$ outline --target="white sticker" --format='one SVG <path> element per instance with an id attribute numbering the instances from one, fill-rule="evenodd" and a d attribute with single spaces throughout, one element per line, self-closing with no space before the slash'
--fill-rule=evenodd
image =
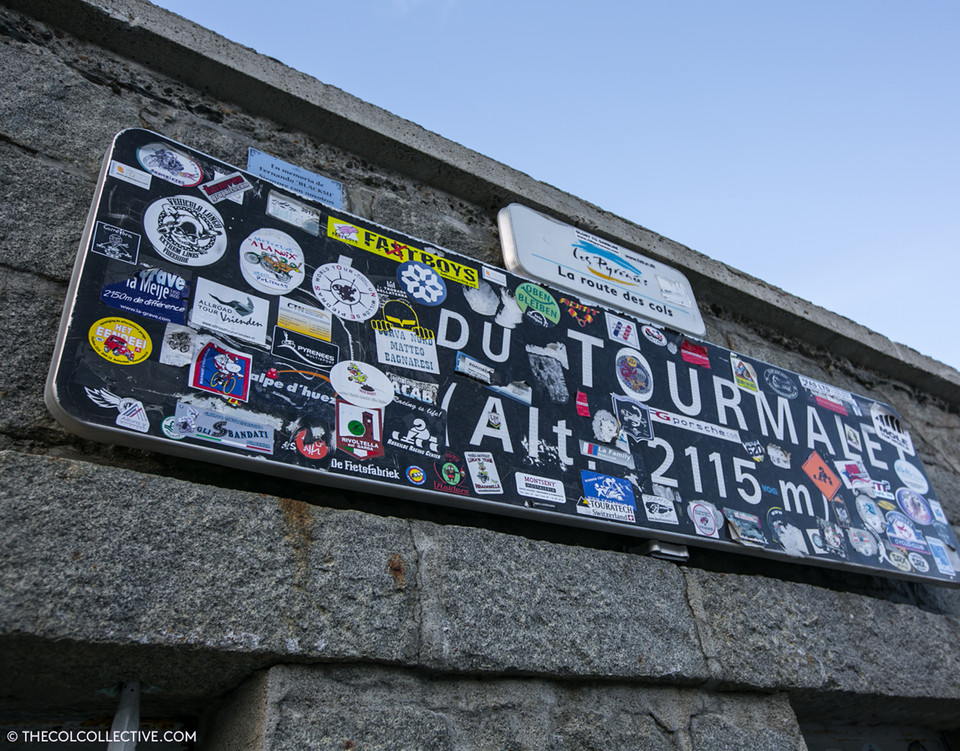
<path id="1" fill-rule="evenodd" d="M 393 401 L 395 394 L 392 382 L 384 373 L 374 366 L 364 362 L 349 360 L 337 363 L 330 371 L 330 383 L 340 397 L 357 406 L 375 408 L 383 407 Z"/>
<path id="2" fill-rule="evenodd" d="M 148 173 L 133 167 L 111 160 L 110 166 L 108 172 L 110 176 L 120 179 L 131 184 L 148 190 L 151 186 L 152 176 Z"/>
<path id="3" fill-rule="evenodd" d="M 331 340 L 332 316 L 328 312 L 282 296 L 278 302 L 278 325 L 285 329 L 328 342 Z"/>
<path id="4" fill-rule="evenodd" d="M 898 476 L 905 485 L 910 489 L 921 494 L 925 494 L 929 491 L 929 486 L 928 482 L 921 471 L 911 464 L 902 459 L 898 459 L 894 465 L 895 470 Z"/>
<path id="5" fill-rule="evenodd" d="M 364 321 L 372 317 L 379 310 L 379 297 L 373 284 L 361 273 L 353 269 L 349 264 L 349 259 L 341 258 L 341 262 L 326 264 L 317 268 L 311 281 L 314 293 L 320 302 L 333 314 L 345 320 Z"/>
<path id="6" fill-rule="evenodd" d="M 304 279 L 304 256 L 300 247 L 294 239 L 286 233 L 272 228 L 262 228 L 253 232 L 242 242 L 239 250 L 240 268 L 244 278 L 252 287 L 267 294 L 276 295 L 284 294 L 298 287 Z"/>
<path id="7" fill-rule="evenodd" d="M 492 454 L 488 452 L 469 452 L 464 452 L 464 456 L 475 490 L 478 494 L 503 494 L 503 489 L 498 471 Z"/>
<path id="8" fill-rule="evenodd" d="M 605 314 L 608 336 L 611 340 L 637 348 L 640 346 L 637 334 L 638 324 L 634 322 L 608 312 Z"/>
<path id="9" fill-rule="evenodd" d="M 871 416 L 875 430 L 880 438 L 912 455 L 914 451 L 909 433 L 903 429 L 899 418 L 888 409 L 878 403 L 872 403 L 871 408 Z"/>
<path id="10" fill-rule="evenodd" d="M 190 316 L 190 321 L 195 328 L 203 327 L 224 334 L 234 336 L 249 342 L 263 346 L 266 342 L 267 324 L 270 306 L 267 300 L 200 277 L 196 281 L 196 290 L 194 303 Z"/>
<path id="11" fill-rule="evenodd" d="M 181 152 L 173 149 L 166 144 L 159 142 L 155 142 L 138 148 L 137 157 L 140 164 L 150 173 L 180 187 L 192 187 L 197 185 L 203 180 L 203 172 L 198 163 Z"/>
<path id="12" fill-rule="evenodd" d="M 622 348 L 617 353 L 615 363 L 617 379 L 625 394 L 643 402 L 648 401 L 652 395 L 654 386 L 652 371 L 646 359 L 636 350 L 629 348 Z"/>
<path id="13" fill-rule="evenodd" d="M 214 207 L 204 200 L 187 195 L 159 199 L 148 206 L 143 215 L 143 225 L 148 238 L 158 254 L 178 264 L 197 267 L 213 264 L 222 257 L 227 247 L 227 238 L 222 217 Z"/>
<path id="14" fill-rule="evenodd" d="M 720 521 L 722 517 L 713 504 L 703 501 L 691 501 L 688 505 L 687 512 L 694 524 L 695 530 L 699 535 L 712 538 L 719 539 L 719 535 Z"/>
<path id="15" fill-rule="evenodd" d="M 435 339 L 423 339 L 410 331 L 398 328 L 394 328 L 387 331 L 376 331 L 375 335 L 379 362 L 391 366 L 439 374 L 438 356 Z"/>
<path id="16" fill-rule="evenodd" d="M 679 524 L 679 520 L 673 502 L 654 495 L 643 494 L 642 497 L 644 511 L 648 520 L 652 522 L 674 524 Z"/>
<path id="17" fill-rule="evenodd" d="M 523 496 L 553 503 L 561 504 L 566 501 L 563 483 L 558 480 L 516 471 L 515 478 L 517 492 Z"/>

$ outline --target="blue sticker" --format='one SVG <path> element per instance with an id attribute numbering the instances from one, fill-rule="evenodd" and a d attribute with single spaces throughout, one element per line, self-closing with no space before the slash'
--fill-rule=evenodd
<path id="1" fill-rule="evenodd" d="M 404 290 L 417 301 L 428 306 L 435 306 L 441 304 L 446 298 L 447 290 L 445 282 L 435 270 L 423 263 L 416 261 L 407 261 L 400 264 L 397 270 L 397 277 Z"/>
<path id="2" fill-rule="evenodd" d="M 597 518 L 610 519 L 635 523 L 636 505 L 632 487 L 628 480 L 581 469 L 581 479 L 584 495 L 577 504 L 576 509 L 578 514 L 591 516 Z"/>
<path id="3" fill-rule="evenodd" d="M 185 324 L 189 289 L 188 282 L 183 276 L 157 268 L 146 268 L 125 280 L 104 285 L 100 294 L 101 301 L 108 306 L 155 320 L 170 323 Z"/>

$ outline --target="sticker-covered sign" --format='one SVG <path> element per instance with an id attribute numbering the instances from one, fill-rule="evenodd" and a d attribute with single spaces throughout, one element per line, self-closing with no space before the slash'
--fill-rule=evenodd
<path id="1" fill-rule="evenodd" d="M 679 332 L 678 319 L 696 312 L 691 290 L 662 270 L 605 241 L 561 225 L 567 245 L 545 244 L 541 253 L 596 294 L 585 297 L 516 275 L 301 196 L 146 130 L 128 130 L 116 137 L 102 174 L 79 256 L 48 385 L 46 401 L 61 423 L 85 437 L 388 496 L 400 505 L 411 499 L 766 557 L 772 571 L 796 562 L 955 585 L 960 584 L 958 543 L 902 420 L 890 406 Z M 112 165 L 144 165 L 142 180 Z M 641 300 L 609 310 L 601 287 L 619 302 Z M 655 305 L 675 312 L 657 320 Z"/>

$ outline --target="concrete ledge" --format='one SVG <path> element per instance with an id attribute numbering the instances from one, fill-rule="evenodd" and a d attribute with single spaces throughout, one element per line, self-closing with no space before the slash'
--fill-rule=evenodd
<path id="1" fill-rule="evenodd" d="M 882 336 L 854 322 L 798 298 L 488 158 L 246 48 L 142 0 L 2 0 L 6 5 L 169 75 L 225 101 L 229 101 L 377 163 L 458 195 L 492 212 L 511 201 L 518 201 L 676 266 L 687 273 L 702 305 L 714 304 L 921 389 L 949 401 L 960 402 L 960 372 Z"/>

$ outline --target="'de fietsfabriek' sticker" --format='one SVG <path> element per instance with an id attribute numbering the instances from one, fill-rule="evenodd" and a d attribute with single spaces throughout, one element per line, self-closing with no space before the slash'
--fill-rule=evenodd
<path id="1" fill-rule="evenodd" d="M 89 344 L 100 356 L 114 364 L 123 365 L 134 365 L 144 361 L 151 355 L 152 343 L 147 331 L 137 324 L 124 318 L 109 317 L 98 320 L 89 328 L 88 337 Z"/>
<path id="2" fill-rule="evenodd" d="M 352 321 L 365 321 L 372 317 L 379 309 L 379 296 L 374 286 L 366 276 L 350 267 L 348 259 L 342 257 L 339 263 L 328 263 L 317 268 L 312 278 L 313 293 L 326 309 L 341 319 Z"/>
<path id="3" fill-rule="evenodd" d="M 357 406 L 375 408 L 383 407 L 393 401 L 395 394 L 392 382 L 384 373 L 374 366 L 361 361 L 348 360 L 340 362 L 332 367 L 330 373 L 330 384 L 341 398 Z"/>
<path id="4" fill-rule="evenodd" d="M 227 238 L 222 217 L 212 205 L 202 199 L 187 195 L 159 199 L 148 206 L 144 213 L 143 220 L 144 229 L 151 244 L 158 254 L 178 264 L 197 267 L 213 264 L 222 257 L 227 247 Z"/>
<path id="5" fill-rule="evenodd" d="M 161 142 L 155 142 L 143 146 L 138 149 L 137 156 L 139 163 L 150 173 L 179 187 L 192 187 L 197 185 L 203 180 L 203 173 L 199 164 L 193 159 Z"/>
<path id="6" fill-rule="evenodd" d="M 284 294 L 298 287 L 304 279 L 304 255 L 299 245 L 290 235 L 272 228 L 261 228 L 248 236 L 241 245 L 239 251 L 241 271 L 245 280 L 255 289 L 268 294 L 277 295 Z"/>

